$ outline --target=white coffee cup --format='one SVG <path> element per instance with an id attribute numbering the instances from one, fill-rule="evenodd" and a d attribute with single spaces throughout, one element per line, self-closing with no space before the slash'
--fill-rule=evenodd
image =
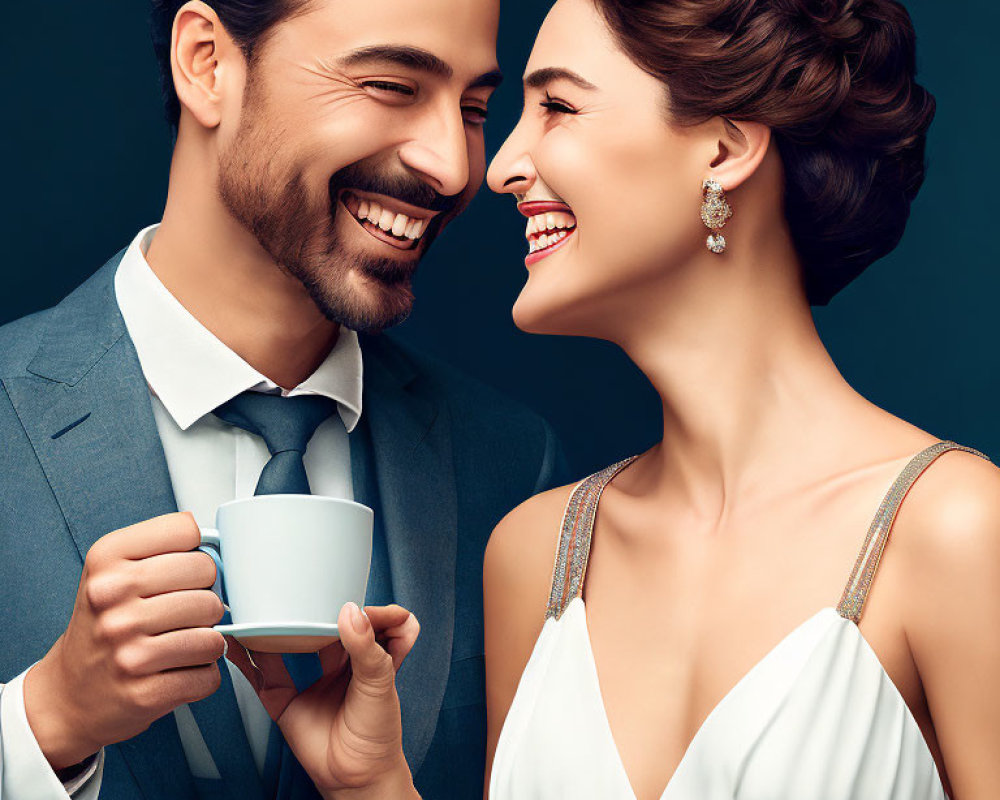
<path id="1" fill-rule="evenodd" d="M 373 510 L 353 501 L 314 495 L 278 494 L 255 496 L 223 503 L 216 513 L 216 529 L 202 529 L 202 549 L 215 559 L 225 598 L 235 625 L 282 626 L 336 623 L 340 609 L 348 600 L 363 606 L 371 560 Z"/>

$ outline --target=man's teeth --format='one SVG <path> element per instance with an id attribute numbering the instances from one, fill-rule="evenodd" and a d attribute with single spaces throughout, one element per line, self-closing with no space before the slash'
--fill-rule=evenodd
<path id="1" fill-rule="evenodd" d="M 420 237 L 426 227 L 426 220 L 412 219 L 406 215 L 394 213 L 373 201 L 361 200 L 355 216 L 361 221 L 367 221 L 386 232 L 390 232 L 398 238 L 405 238 L 414 240 Z"/>
<path id="2" fill-rule="evenodd" d="M 575 219 L 571 214 L 560 212 L 549 212 L 530 217 L 527 222 L 525 235 L 528 239 L 530 247 L 530 252 L 535 252 L 555 244 L 565 238 L 576 225 Z"/>

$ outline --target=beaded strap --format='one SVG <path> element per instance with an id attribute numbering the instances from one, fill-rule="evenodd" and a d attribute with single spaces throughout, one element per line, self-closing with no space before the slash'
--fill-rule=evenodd
<path id="1" fill-rule="evenodd" d="M 634 456 L 607 467 L 578 483 L 571 495 L 562 518 L 561 534 L 554 567 L 552 585 L 545 618 L 554 617 L 558 620 L 564 612 L 570 601 L 580 594 L 588 560 L 592 535 L 599 499 L 608 483 L 638 456 Z"/>
<path id="2" fill-rule="evenodd" d="M 968 452 L 988 460 L 987 456 L 977 450 L 948 441 L 942 441 L 930 446 L 913 457 L 897 478 L 882 501 L 869 529 L 849 580 L 836 611 L 841 616 L 857 624 L 860 620 L 865 602 L 894 521 L 903 500 L 916 480 L 940 455 L 952 450 Z"/>

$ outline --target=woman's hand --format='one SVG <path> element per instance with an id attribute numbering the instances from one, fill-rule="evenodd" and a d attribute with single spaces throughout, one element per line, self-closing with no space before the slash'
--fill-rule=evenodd
<path id="1" fill-rule="evenodd" d="M 416 640 L 420 628 L 414 615 L 398 605 L 367 607 L 364 613 L 351 602 L 342 608 L 338 618 L 340 640 L 318 651 L 323 677 L 299 694 L 279 654 L 251 652 L 228 636 L 228 657 L 251 683 L 272 719 L 277 723 L 293 753 L 325 798 L 417 798 L 402 751 L 400 707 L 395 685 L 395 674 Z"/>

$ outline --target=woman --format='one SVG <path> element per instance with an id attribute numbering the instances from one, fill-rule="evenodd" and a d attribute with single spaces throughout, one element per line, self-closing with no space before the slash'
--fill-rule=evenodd
<path id="1" fill-rule="evenodd" d="M 489 796 L 495 800 L 560 797 L 645 798 L 994 798 L 1000 794 L 1000 476 L 986 460 L 901 421 L 855 394 L 833 365 L 813 326 L 809 305 L 829 298 L 898 242 L 923 173 L 923 145 L 934 102 L 914 80 L 913 32 L 904 9 L 891 0 L 558 0 L 543 25 L 526 69 L 524 115 L 490 168 L 491 188 L 515 195 L 527 220 L 528 280 L 513 310 L 517 326 L 531 332 L 594 336 L 617 343 L 645 373 L 663 400 L 664 440 L 649 451 L 573 486 L 536 496 L 506 516 L 491 538 L 485 565 Z M 397 746 L 388 666 L 383 671 L 383 726 L 366 726 L 367 764 L 348 781 L 363 797 L 413 796 Z M 398 660 L 416 633 L 390 636 Z M 326 786 L 345 785 L 344 771 L 322 773 Z"/>

